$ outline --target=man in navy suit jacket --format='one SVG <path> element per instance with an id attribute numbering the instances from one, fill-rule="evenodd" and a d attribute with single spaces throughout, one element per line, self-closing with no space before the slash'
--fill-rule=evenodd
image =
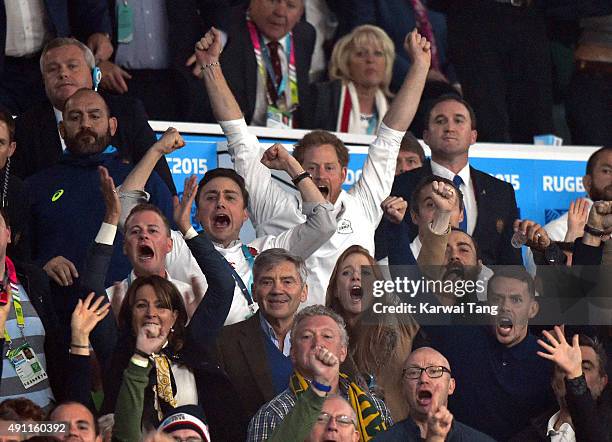
<path id="1" fill-rule="evenodd" d="M 458 185 L 464 196 L 465 209 L 464 216 L 467 220 L 467 233 L 471 234 L 481 247 L 481 257 L 484 265 L 509 264 L 522 264 L 520 249 L 514 249 L 510 243 L 513 232 L 512 223 L 519 215 L 513 188 L 510 184 L 475 169 L 469 165 L 468 156 L 469 147 L 476 142 L 477 135 L 475 114 L 469 104 L 457 96 L 443 96 L 434 102 L 427 116 L 427 128 L 422 135 L 424 140 L 431 150 L 431 160 L 427 160 L 421 168 L 412 170 L 396 177 L 392 190 L 391 195 L 400 196 L 409 201 L 414 188 L 422 177 L 433 174 L 453 180 L 460 176 L 462 182 Z M 381 225 L 383 240 L 376 244 L 378 258 L 384 256 L 384 249 L 388 250 L 389 264 L 408 264 L 412 262 L 409 245 L 418 232 L 417 226 L 412 223 L 409 216 L 405 218 L 399 227 L 390 225 L 388 221 L 384 221 Z"/>
<path id="2" fill-rule="evenodd" d="M 308 75 L 315 42 L 315 30 L 309 23 L 300 20 L 303 10 L 303 0 L 295 1 L 299 11 L 285 12 L 279 7 L 271 12 L 262 0 L 250 0 L 249 5 L 251 12 L 255 7 L 259 13 L 250 15 L 258 30 L 266 41 L 270 40 L 283 41 L 286 33 L 292 33 L 295 56 L 295 64 L 298 90 L 299 106 L 293 115 L 296 119 L 298 127 L 303 127 L 308 118 L 308 112 L 312 107 L 309 95 L 309 80 Z M 259 74 L 253 45 L 246 22 L 246 10 L 243 4 L 233 8 L 231 12 L 231 22 L 228 34 L 228 41 L 221 55 L 220 60 L 227 81 L 243 112 L 248 124 L 256 124 L 252 121 L 257 110 L 257 95 L 258 83 L 261 79 Z M 282 27 L 272 24 L 276 21 L 286 23 Z M 209 121 L 215 121 L 210 110 Z M 259 18 L 270 14 L 267 20 Z"/>
<path id="3" fill-rule="evenodd" d="M 45 0 L 40 10 L 30 10 L 31 16 L 27 17 L 23 14 L 24 22 L 18 20 L 22 2 L 0 0 L 0 41 L 4 49 L 0 54 L 0 102 L 15 114 L 23 111 L 44 98 L 38 62 L 38 57 L 47 36 L 64 37 L 73 36 L 88 44 L 98 60 L 108 59 L 113 51 L 109 36 L 111 29 L 111 24 L 107 2 L 96 0 L 82 0 L 71 2 L 67 0 Z M 41 37 L 36 30 L 41 28 L 48 34 Z M 10 5 L 9 11 L 5 8 Z"/>

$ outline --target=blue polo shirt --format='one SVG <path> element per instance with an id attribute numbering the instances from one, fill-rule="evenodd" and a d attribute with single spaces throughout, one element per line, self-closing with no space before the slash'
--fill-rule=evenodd
<path id="1" fill-rule="evenodd" d="M 540 348 L 533 335 L 528 334 L 525 339 L 514 347 L 508 348 L 497 341 L 490 328 L 486 326 L 464 326 L 457 325 L 448 327 L 432 327 L 425 330 L 428 336 L 430 345 L 442 353 L 449 361 L 453 377 L 457 380 L 454 394 L 449 397 L 449 408 L 456 419 L 501 441 L 506 440 L 529 424 L 529 419 L 540 414 L 555 404 L 555 399 L 550 384 L 553 366 L 550 362 L 540 357 L 536 353 Z"/>

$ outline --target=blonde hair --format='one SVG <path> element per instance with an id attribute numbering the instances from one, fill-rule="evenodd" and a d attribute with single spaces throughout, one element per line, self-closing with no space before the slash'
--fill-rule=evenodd
<path id="1" fill-rule="evenodd" d="M 362 25 L 357 27 L 350 33 L 341 38 L 334 47 L 332 53 L 329 68 L 329 75 L 330 79 L 335 80 L 352 81 L 350 74 L 349 63 L 351 55 L 356 48 L 369 43 L 381 48 L 384 54 L 385 60 L 385 75 L 380 88 L 387 97 L 392 97 L 389 87 L 391 82 L 393 65 L 395 58 L 395 49 L 392 41 L 383 29 L 379 27 L 371 25 Z"/>

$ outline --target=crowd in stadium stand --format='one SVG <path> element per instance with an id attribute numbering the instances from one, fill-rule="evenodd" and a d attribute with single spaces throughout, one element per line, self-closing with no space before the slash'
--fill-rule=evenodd
<path id="1" fill-rule="evenodd" d="M 491 441 L 612 442 L 612 271 L 612 110 L 612 2 L 601 0 L 5 0 L 0 7 L 4 51 L 0 58 L 0 297 L 0 440 L 33 440 L 226 442 Z M 563 135 L 567 144 L 594 146 L 582 178 L 586 195 L 572 202 L 565 214 L 545 226 L 521 217 L 512 185 L 470 165 L 470 147 L 478 141 L 531 144 L 535 135 Z M 172 126 L 157 138 L 148 120 L 220 124 L 234 168 L 215 168 L 186 180 L 179 194 L 165 158 L 186 146 L 182 135 Z M 345 191 L 350 153 L 337 133 L 372 135 L 360 177 Z M 307 130 L 290 153 L 283 145 L 259 143 L 252 126 Z M 243 242 L 240 232 L 250 218 L 255 237 Z M 293 190 L 274 179 L 278 171 L 289 176 Z"/>

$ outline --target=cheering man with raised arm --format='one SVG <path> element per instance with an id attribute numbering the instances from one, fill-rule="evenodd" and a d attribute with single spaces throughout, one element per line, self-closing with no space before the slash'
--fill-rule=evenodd
<path id="1" fill-rule="evenodd" d="M 371 146 L 359 180 L 348 192 L 341 189 L 347 175 L 349 152 L 338 138 L 326 131 L 312 131 L 295 145 L 294 155 L 306 172 L 298 174 L 289 170 L 289 174 L 295 185 L 305 179 L 312 179 L 326 199 L 334 205 L 334 212 L 339 218 L 336 233 L 307 260 L 311 274 L 308 280 L 311 295 L 308 300 L 309 305 L 324 303 L 324 296 L 331 272 L 340 253 L 352 244 L 361 245 L 374 254 L 374 231 L 382 216 L 381 202 L 390 194 L 401 139 L 412 120 L 419 102 L 430 63 L 430 44 L 415 30 L 406 37 L 405 49 L 414 62 L 380 127 L 378 136 Z M 218 60 L 221 48 L 219 32 L 213 28 L 195 45 L 197 62 L 200 66 L 200 76 L 205 84 L 215 116 L 228 139 L 229 149 L 234 158 L 236 171 L 245 178 L 247 190 L 251 193 L 250 213 L 258 234 L 277 234 L 286 229 L 304 222 L 304 216 L 301 212 L 302 199 L 285 191 L 272 181 L 270 170 L 259 162 L 264 150 L 254 135 L 249 133 L 241 111 L 225 80 Z"/>

